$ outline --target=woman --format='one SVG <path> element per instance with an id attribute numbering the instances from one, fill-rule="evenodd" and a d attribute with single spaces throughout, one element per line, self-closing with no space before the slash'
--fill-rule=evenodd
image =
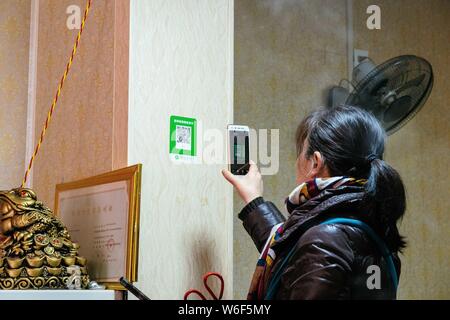
<path id="1" fill-rule="evenodd" d="M 396 284 L 394 280 L 400 273 L 400 261 L 397 254 L 406 246 L 395 225 L 405 212 L 405 190 L 399 174 L 382 159 L 385 140 L 385 132 L 373 116 L 360 108 L 343 106 L 331 109 L 323 109 L 313 112 L 300 123 L 296 135 L 297 158 L 296 165 L 296 181 L 298 185 L 285 201 L 289 215 L 286 220 L 273 203 L 266 201 L 262 198 L 263 185 L 261 176 L 256 165 L 252 161 L 248 174 L 244 176 L 235 176 L 225 169 L 222 174 L 236 189 L 246 204 L 238 216 L 261 254 L 250 287 L 248 299 L 396 299 Z M 350 224 L 331 222 L 331 218 L 345 218 Z M 382 256 L 383 247 L 392 253 L 391 257 Z M 355 221 L 366 227 L 355 225 Z M 378 235 L 380 242 L 375 241 Z"/>

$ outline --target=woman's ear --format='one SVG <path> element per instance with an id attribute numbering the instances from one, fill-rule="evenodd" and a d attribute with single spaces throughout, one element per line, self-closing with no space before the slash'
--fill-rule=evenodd
<path id="1" fill-rule="evenodd" d="M 313 164 L 310 174 L 312 178 L 321 177 L 325 177 L 329 176 L 328 168 L 327 168 L 325 164 L 324 159 L 320 152 L 316 151 L 315 151 L 312 156 Z"/>

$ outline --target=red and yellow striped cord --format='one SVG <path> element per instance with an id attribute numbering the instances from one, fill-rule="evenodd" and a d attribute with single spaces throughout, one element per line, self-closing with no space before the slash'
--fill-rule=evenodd
<path id="1" fill-rule="evenodd" d="M 73 47 L 70 58 L 67 64 L 63 75 L 59 83 L 56 94 L 54 98 L 50 109 L 48 112 L 47 117 L 38 142 L 36 146 L 33 154 L 30 160 L 29 164 L 22 182 L 22 188 L 25 187 L 26 182 L 31 170 L 34 161 L 36 156 L 40 149 L 44 139 L 47 129 L 52 118 L 52 116 L 65 81 L 69 72 L 80 41 L 81 35 L 84 29 L 85 24 L 89 11 L 91 4 L 91 0 L 87 0 L 87 2 L 80 28 Z"/>

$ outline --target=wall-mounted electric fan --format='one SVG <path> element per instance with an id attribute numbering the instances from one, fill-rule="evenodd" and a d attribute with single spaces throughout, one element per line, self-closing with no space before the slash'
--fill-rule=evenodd
<path id="1" fill-rule="evenodd" d="M 432 89 L 433 83 L 433 73 L 431 64 L 423 58 L 411 55 L 406 55 L 393 58 L 378 66 L 375 65 L 372 60 L 367 58 L 354 68 L 351 82 L 352 92 L 341 86 L 336 86 L 331 89 L 329 95 L 329 105 L 333 107 L 341 104 L 357 106 L 373 113 L 381 123 L 388 134 L 392 134 L 403 126 L 407 122 L 421 109 L 428 97 Z"/>

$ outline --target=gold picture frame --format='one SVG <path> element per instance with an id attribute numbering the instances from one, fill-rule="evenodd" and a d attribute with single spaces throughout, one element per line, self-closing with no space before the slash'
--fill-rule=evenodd
<path id="1" fill-rule="evenodd" d="M 141 180 L 142 165 L 138 164 L 132 166 L 81 180 L 56 185 L 55 196 L 55 215 L 58 216 L 70 231 L 71 227 L 65 220 L 77 221 L 76 215 L 71 211 L 70 219 L 65 219 L 70 215 L 66 212 L 60 213 L 62 201 L 69 199 L 69 196 L 78 192 L 87 191 L 80 196 L 86 198 L 95 196 L 94 192 L 90 195 L 88 190 L 93 190 L 96 188 L 102 188 L 119 184 L 124 185 L 123 182 L 126 182 L 128 197 L 128 214 L 126 218 L 127 222 L 127 226 L 122 230 L 128 234 L 122 234 L 122 239 L 126 239 L 126 256 L 122 262 L 124 265 L 124 276 L 131 282 L 137 282 L 138 264 L 139 230 L 140 210 L 140 202 Z M 120 283 L 119 279 L 107 280 L 98 282 L 104 285 L 109 289 L 118 290 L 126 290 Z M 81 246 L 80 250 L 83 250 L 83 240 L 77 239 Z M 95 216 L 94 208 L 91 213 Z M 90 246 L 94 244 L 84 244 Z M 81 226 L 83 222 L 79 222 Z M 86 211 L 89 215 L 89 210 Z M 76 212 L 80 215 L 81 212 Z M 114 241 L 112 247 L 114 248 Z M 92 280 L 98 281 L 94 278 Z M 109 210 L 111 211 L 111 205 Z M 104 246 L 98 246 L 99 248 Z"/>

